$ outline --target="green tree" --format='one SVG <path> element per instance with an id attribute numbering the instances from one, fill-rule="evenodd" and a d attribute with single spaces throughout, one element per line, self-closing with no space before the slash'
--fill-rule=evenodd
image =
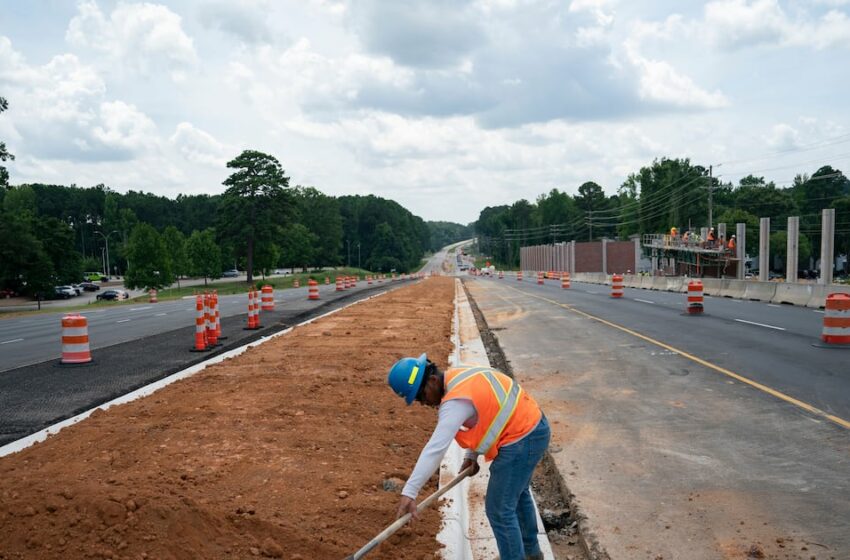
<path id="1" fill-rule="evenodd" d="M 305 187 L 297 186 L 295 190 L 295 204 L 298 222 L 304 225 L 316 238 L 314 246 L 315 250 L 313 257 L 315 266 L 335 266 L 341 262 L 340 253 L 343 242 L 343 225 L 338 202 L 335 198 L 325 195 L 313 187 Z"/>
<path id="2" fill-rule="evenodd" d="M 4 142 L 0 140 L 0 161 L 3 162 L 12 160 L 12 162 L 15 158 L 13 154 L 9 153 Z M 9 176 L 8 171 L 5 166 L 0 165 L 0 188 L 8 186 L 9 182 Z M 8 109 L 8 101 L 4 98 L 0 96 L 0 114 Z"/>
<path id="3" fill-rule="evenodd" d="M 159 233 L 150 225 L 146 223 L 140 223 L 133 230 L 130 236 L 128 251 L 130 266 L 126 272 L 125 285 L 130 288 L 159 289 L 169 285 L 172 281 L 169 260 L 165 245 Z"/>
<path id="4" fill-rule="evenodd" d="M 315 256 L 315 245 L 318 240 L 317 236 L 311 232 L 307 227 L 299 223 L 294 223 L 284 228 L 281 237 L 281 241 L 279 249 L 279 262 L 285 266 L 293 269 L 296 267 L 307 268 Z"/>
<path id="5" fill-rule="evenodd" d="M 163 232 L 162 236 L 169 262 L 169 267 L 179 286 L 180 286 L 180 278 L 188 273 L 189 264 L 186 246 L 186 238 L 182 232 L 172 225 L 167 227 Z"/>
<path id="6" fill-rule="evenodd" d="M 56 282 L 60 284 L 67 284 L 80 282 L 83 274 L 82 257 L 74 248 L 74 232 L 68 224 L 52 217 L 43 217 L 35 221 L 34 231 L 51 263 Z"/>
<path id="7" fill-rule="evenodd" d="M 786 263 L 787 270 L 787 231 L 778 231 L 770 234 L 770 249 L 771 255 L 776 255 Z M 806 235 L 800 234 L 798 238 L 798 268 L 806 268 L 811 255 L 812 246 L 810 240 Z"/>
<path id="8" fill-rule="evenodd" d="M 231 238 L 236 246 L 243 250 L 247 260 L 247 281 L 250 285 L 253 281 L 254 253 L 255 243 L 260 239 L 271 239 L 274 234 L 274 227 L 287 210 L 287 194 L 285 190 L 290 183 L 277 159 L 270 155 L 254 150 L 245 150 L 238 156 L 227 163 L 227 167 L 236 170 L 222 183 L 228 187 L 223 196 L 219 218 L 223 234 Z"/>
<path id="9" fill-rule="evenodd" d="M 186 242 L 186 248 L 189 264 L 189 273 L 193 276 L 203 276 L 207 286 L 207 279 L 215 279 L 221 277 L 222 264 L 221 257 L 221 251 L 216 242 L 214 229 L 209 228 L 202 231 L 194 230 Z"/>
<path id="10" fill-rule="evenodd" d="M 3 241 L 0 245 L 0 286 L 26 295 L 35 296 L 39 293 L 43 296 L 50 296 L 56 280 L 53 265 L 41 241 L 33 232 L 30 221 L 26 217 L 3 211 L 0 215 L 0 237 Z"/>

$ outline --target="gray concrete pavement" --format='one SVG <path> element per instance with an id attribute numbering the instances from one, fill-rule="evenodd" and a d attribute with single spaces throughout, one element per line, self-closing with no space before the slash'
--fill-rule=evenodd
<path id="1" fill-rule="evenodd" d="M 553 458 L 577 500 L 593 536 L 616 558 L 711 559 L 744 558 L 761 550 L 767 558 L 850 558 L 850 429 L 727 376 L 678 353 L 563 307 L 562 303 L 700 357 L 706 364 L 719 365 L 847 419 L 850 399 L 850 352 L 815 348 L 821 316 L 811 310 L 713 298 L 706 302 L 706 317 L 685 317 L 683 295 L 627 289 L 624 300 L 610 300 L 605 286 L 576 284 L 567 292 L 551 282 L 544 286 L 507 279 L 468 280 L 471 292 L 521 382 L 540 401 L 553 425 Z M 738 318 L 785 329 L 779 330 L 734 320 Z"/>

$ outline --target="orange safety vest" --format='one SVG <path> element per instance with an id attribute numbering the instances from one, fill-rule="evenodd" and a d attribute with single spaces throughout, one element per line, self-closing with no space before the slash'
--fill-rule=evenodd
<path id="1" fill-rule="evenodd" d="M 448 369 L 444 375 L 445 393 L 441 402 L 460 398 L 470 400 L 475 408 L 478 416 L 478 423 L 469 429 L 463 428 L 457 432 L 455 439 L 460 446 L 484 455 L 486 461 L 492 461 L 496 456 L 500 447 L 516 441 L 535 428 L 542 416 L 542 412 L 532 397 L 522 390 L 517 382 L 499 371 L 488 367 L 463 366 Z"/>
<path id="2" fill-rule="evenodd" d="M 727 245 L 727 248 L 731 250 L 736 248 L 736 243 L 734 239 L 730 239 Z"/>

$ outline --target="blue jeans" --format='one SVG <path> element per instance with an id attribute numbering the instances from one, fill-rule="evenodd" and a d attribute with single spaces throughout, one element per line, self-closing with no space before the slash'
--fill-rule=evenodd
<path id="1" fill-rule="evenodd" d="M 536 427 L 521 440 L 500 448 L 490 467 L 490 476 L 485 503 L 486 513 L 495 537 L 501 560 L 525 560 L 527 556 L 541 554 L 537 537 L 537 520 L 529 486 L 534 469 L 543 456 L 548 446 L 550 438 L 550 427 L 544 415 Z"/>

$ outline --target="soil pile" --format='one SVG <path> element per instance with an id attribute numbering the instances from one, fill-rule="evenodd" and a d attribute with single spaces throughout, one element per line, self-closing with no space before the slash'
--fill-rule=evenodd
<path id="1" fill-rule="evenodd" d="M 231 558 L 340 559 L 360 548 L 394 519 L 399 490 L 383 481 L 406 478 L 436 422 L 435 411 L 416 405 L 408 408 L 385 384 L 387 369 L 400 357 L 425 352 L 444 368 L 449 351 L 454 289 L 451 278 L 432 278 L 348 309 L 294 331 L 135 402 L 98 413 L 39 445 L 0 460 L 0 559 L 27 558 L 193 559 L 198 558 Z M 438 512 L 431 509 L 416 526 L 406 528 L 368 556 L 375 559 L 428 558 L 437 551 Z M 421 498 L 435 489 L 424 489 Z"/>

